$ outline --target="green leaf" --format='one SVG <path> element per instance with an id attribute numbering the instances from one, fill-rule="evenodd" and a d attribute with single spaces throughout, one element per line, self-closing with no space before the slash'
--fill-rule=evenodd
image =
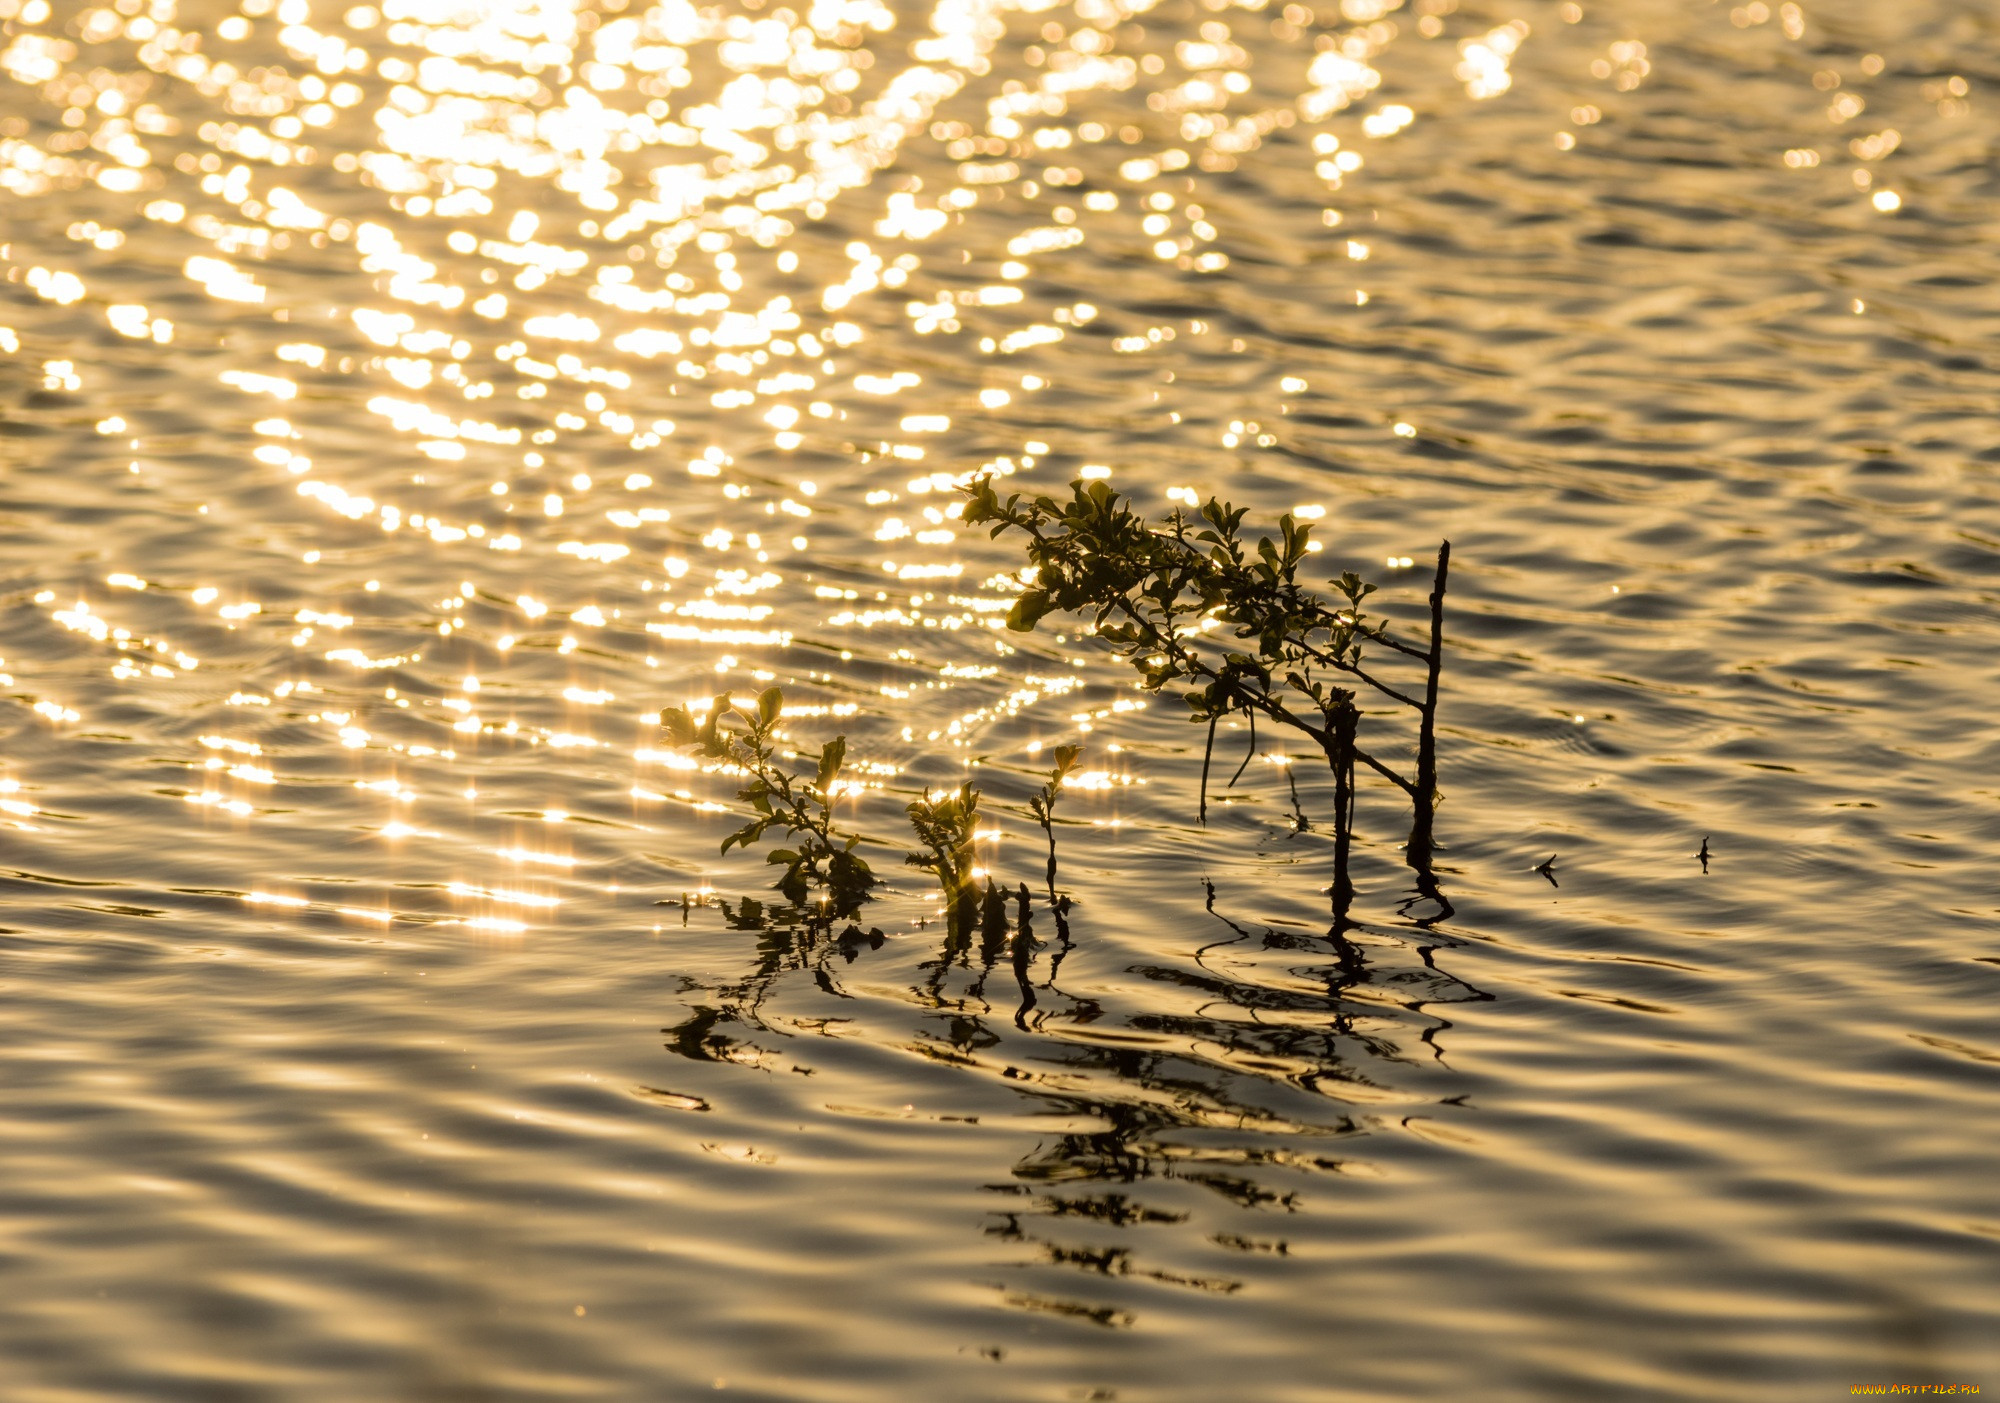
<path id="1" fill-rule="evenodd" d="M 666 731 L 669 744 L 676 748 L 684 747 L 695 743 L 700 730 L 690 711 L 682 706 L 662 709 L 659 722 Z"/>
<path id="2" fill-rule="evenodd" d="M 1031 631 L 1055 607 L 1048 592 L 1044 590 L 1032 590 L 1022 595 L 1011 608 L 1007 617 L 1007 626 L 1011 631 L 1024 632 Z"/>
<path id="3" fill-rule="evenodd" d="M 778 718 L 783 708 L 783 695 L 781 687 L 771 686 L 760 692 L 757 698 L 757 720 L 760 727 L 768 729 Z"/>
<path id="4" fill-rule="evenodd" d="M 816 777 L 816 783 L 823 796 L 827 793 L 830 785 L 837 776 L 842 765 L 846 749 L 846 739 L 843 734 L 827 742 L 823 746 Z"/>

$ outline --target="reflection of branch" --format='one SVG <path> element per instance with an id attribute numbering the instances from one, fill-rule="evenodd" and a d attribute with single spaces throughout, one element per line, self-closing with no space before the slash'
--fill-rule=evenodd
<path id="1" fill-rule="evenodd" d="M 762 1016 L 762 1008 L 783 975 L 806 970 L 824 993 L 847 1001 L 855 998 L 840 987 L 828 962 L 836 953 L 851 961 L 861 947 L 880 948 L 886 939 L 878 927 L 865 932 L 852 924 L 837 937 L 828 935 L 823 919 L 788 905 L 768 909 L 759 899 L 744 897 L 733 906 L 727 901 L 714 902 L 728 928 L 758 935 L 754 967 L 738 982 L 717 986 L 718 1006 L 699 1005 L 686 1022 L 660 1030 L 671 1037 L 667 1048 L 693 1060 L 745 1062 L 733 1049 L 750 1047 L 760 1060 L 766 1052 L 716 1031 L 726 1022 L 784 1035 Z"/>
<path id="2" fill-rule="evenodd" d="M 1037 1003 L 1033 987 L 1028 978 L 1028 972 L 1035 947 L 1035 940 L 1032 930 L 1029 890 L 1024 882 L 1018 891 L 1018 916 L 1012 951 L 1012 966 L 1022 1001 L 1017 1009 L 1014 1018 L 1015 1027 L 1027 1031 L 1027 1016 Z"/>
<path id="3" fill-rule="evenodd" d="M 1444 894 L 1434 872 L 1424 871 L 1415 874 L 1414 893 L 1398 905 L 1397 911 L 1419 927 L 1427 929 L 1439 922 L 1454 919 L 1456 908 Z M 1428 916 L 1409 917 L 1410 909 L 1423 900 L 1432 901 L 1438 908 Z"/>
<path id="4" fill-rule="evenodd" d="M 1202 883 L 1205 893 L 1205 910 L 1236 933 L 1232 939 L 1219 940 L 1197 948 L 1193 955 L 1199 967 L 1208 968 L 1202 958 L 1209 950 L 1237 943 L 1250 937 L 1250 932 L 1215 909 L 1216 893 L 1214 882 L 1204 877 Z"/>
<path id="5" fill-rule="evenodd" d="M 930 1000 L 933 1007 L 941 1007 L 944 1003 L 942 988 L 952 966 L 961 961 L 969 940 L 963 913 L 963 903 L 947 903 L 944 939 L 940 946 L 936 960 L 924 962 L 918 968 L 929 969 L 932 973 L 924 989 L 911 991 Z"/>
<path id="6" fill-rule="evenodd" d="M 1059 898 L 1052 908 L 1058 936 L 1058 949 L 1051 958 L 1049 971 L 1043 987 L 1056 992 L 1060 992 L 1055 983 L 1062 961 L 1074 947 L 1067 916 L 1069 908 L 1068 898 Z"/>
<path id="7" fill-rule="evenodd" d="M 1007 946 L 1009 931 L 1007 916 L 1008 898 L 991 879 L 980 900 L 981 930 L 979 974 L 967 997 L 981 1000 L 983 1006 L 985 982 Z"/>
<path id="8" fill-rule="evenodd" d="M 1420 1039 L 1431 1047 L 1435 1061 L 1449 1065 L 1443 1049 L 1436 1040 L 1441 1034 L 1455 1026 L 1451 1021 L 1428 1011 L 1431 1004 L 1438 1003 L 1452 1004 L 1494 1002 L 1497 997 L 1439 969 L 1434 960 L 1434 952 L 1438 947 L 1430 945 L 1418 945 L 1417 952 L 1425 967 L 1444 976 L 1466 991 L 1466 998 L 1450 1000 L 1417 1000 L 1408 1005 L 1413 1011 L 1424 1012 L 1434 1022 L 1420 1034 Z M 1459 1101 L 1463 1098 L 1448 1098 L 1448 1103 Z"/>
<path id="9" fill-rule="evenodd" d="M 1357 942 L 1343 926 L 1328 934 L 1231 917 L 1212 882 L 1203 882 L 1205 910 L 1226 928 L 1187 959 L 1116 968 L 1121 998 L 1098 1001 L 1056 987 L 1057 965 L 1070 942 L 1065 911 L 1051 907 L 1061 941 L 1037 942 L 1033 888 L 985 889 L 975 929 L 947 924 L 941 950 L 911 952 L 925 962 L 915 990 L 923 1009 L 907 1015 L 918 1043 L 939 1066 L 1018 1093 L 1090 1131 L 1048 1137 L 1016 1165 L 1010 1232 L 1061 1251 L 1050 1259 L 1085 1269 L 1108 1255 L 1079 1255 L 1042 1225 L 1060 1217 L 1121 1228 L 1171 1217 L 1122 1186 L 1161 1178 L 1200 1185 L 1238 1204 L 1282 1211 L 1296 1203 L 1276 1174 L 1339 1170 L 1340 1161 L 1313 1147 L 1361 1128 L 1337 1106 L 1365 1088 L 1386 1086 L 1394 1065 L 1428 1066 L 1444 1057 L 1430 1004 L 1488 997 L 1417 970 L 1415 962 Z M 752 967 L 669 1030 L 668 1050 L 681 1057 L 758 1065 L 754 1047 L 729 1036 L 735 1023 L 797 1036 L 813 1030 L 813 1013 L 844 1014 L 845 1035 L 864 1034 L 881 1046 L 909 1047 L 908 1027 L 880 1024 L 881 1001 L 832 1009 L 806 980 L 837 996 L 839 961 L 866 955 L 867 940 L 833 939 L 804 928 L 790 912 L 746 900 L 722 908 L 731 925 L 758 935 Z M 1011 971 L 1018 999 L 953 999 L 952 969 L 970 961 L 977 943 L 975 996 Z M 1128 996 L 1133 976 L 1160 989 L 1160 997 Z M 1052 956 L 1046 985 L 1036 978 L 1035 959 L 1044 948 Z M 762 1066 L 777 1072 L 783 1061 L 763 1053 Z M 1434 973 L 1428 944 L 1418 951 Z"/>

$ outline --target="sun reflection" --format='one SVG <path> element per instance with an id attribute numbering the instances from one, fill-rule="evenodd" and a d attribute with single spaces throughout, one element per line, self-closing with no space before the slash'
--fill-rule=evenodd
<path id="1" fill-rule="evenodd" d="M 286 589 L 246 587 L 217 562 L 199 582 L 156 568 L 105 571 L 106 602 L 42 591 L 35 602 L 124 689 L 182 684 L 210 647 L 257 644 L 285 662 L 267 681 L 233 680 L 226 704 L 275 728 L 250 741 L 208 722 L 188 764 L 214 785 L 186 801 L 255 818 L 249 795 L 291 788 L 279 723 L 302 727 L 351 767 L 356 798 L 408 813 L 423 792 L 477 797 L 505 786 L 448 766 L 561 753 L 686 772 L 686 762 L 604 729 L 647 711 L 652 677 L 797 682 L 806 643 L 885 671 L 857 685 L 903 745 L 968 749 L 1033 718 L 1048 737 L 1115 723 L 1143 699 L 1083 699 L 1079 659 L 1017 657 L 1003 620 L 1024 582 L 972 564 L 956 493 L 976 475 L 1049 472 L 1121 482 L 1125 464 L 1070 430 L 1075 401 L 1056 366 L 1101 355 L 1138 387 L 1130 426 L 1183 423 L 1170 367 L 1245 351 L 1215 313 L 1140 316 L 1086 293 L 1106 265 L 1181 285 L 1227 271 L 1246 230 L 1223 176 L 1256 151 L 1299 178 L 1324 253 L 1374 268 L 1389 246 L 1325 200 L 1370 178 L 1373 153 L 1425 136 L 1433 108 L 1383 97 L 1385 63 L 1407 33 L 1431 40 L 1469 103 L 1500 98 L 1534 32 L 1520 19 L 1461 26 L 1453 5 L 1352 0 L 1325 7 L 1208 0 L 1182 20 L 1143 0 L 950 0 L 921 11 L 865 0 L 696 6 L 685 0 L 392 0 L 352 5 L 244 0 L 214 23 L 171 0 L 74 10 L 3 0 L 5 79 L 42 106 L 0 126 L 0 184 L 14 199 L 69 199 L 47 247 L 0 247 L 28 306 L 93 319 L 133 357 L 203 349 L 245 480 L 279 488 L 320 523 Z M 1912 197 L 1878 170 L 1907 140 L 1857 88 L 1884 67 L 1812 72 L 1811 111 L 1840 141 L 1787 148 L 1783 168 L 1810 173 L 1832 152 L 1860 162 L 1849 197 L 1888 217 Z M 1320 376 L 1287 372 L 1202 434 L 1215 471 L 1290 442 L 1287 416 L 1311 409 Z M 1639 37 L 1592 41 L 1596 101 L 1564 104 L 1570 141 L 1607 130 L 1660 60 Z M 130 445 L 130 473 L 158 471 L 144 415 L 121 404 L 93 419 L 97 435 Z M 1732 9 L 1727 22 L 1800 39 L 1809 17 L 1792 4 Z M 48 394 L 80 393 L 90 365 L 27 345 Z M 29 705 L 48 727 L 77 724 L 91 703 L 38 695 Z M 876 715 L 832 692 L 791 705 L 799 718 Z M 412 590 L 384 548 L 461 584 Z M 583 802 L 552 793 L 531 812 L 566 832 Z M 694 791 L 659 792 L 621 777 L 633 800 L 716 807 Z M 139 244 L 172 252 L 142 292 L 129 260 Z M 370 827 L 402 846 L 439 837 L 377 814 Z M 1167 498 L 1191 509 L 1211 490 L 1194 464 Z M 580 859 L 489 846 L 485 858 L 542 867 Z M 1971 92 L 1952 76 L 1924 88 L 1940 115 Z M 887 756 L 853 762 L 865 788 L 901 771 Z M 1107 769 L 1075 778 L 1082 788 L 1145 783 Z M 1418 448 L 1418 426 L 1381 410 L 1393 438 Z M 0 349 L 23 354 L 24 333 L 0 327 Z M 465 883 L 483 901 L 517 889 Z"/>

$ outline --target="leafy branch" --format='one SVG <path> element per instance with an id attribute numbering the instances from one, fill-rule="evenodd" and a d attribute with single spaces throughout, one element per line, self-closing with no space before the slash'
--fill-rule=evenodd
<path id="1" fill-rule="evenodd" d="M 967 487 L 966 523 L 991 525 L 993 538 L 1015 531 L 1026 537 L 1030 585 L 1008 614 L 1009 628 L 1029 632 L 1051 612 L 1088 615 L 1097 635 L 1133 666 L 1147 690 L 1181 687 L 1193 721 L 1208 724 L 1200 805 L 1205 819 L 1208 772 L 1219 722 L 1240 714 L 1254 727 L 1259 717 L 1307 736 L 1327 759 L 1336 785 L 1334 907 L 1343 913 L 1353 893 L 1347 872 L 1357 762 L 1387 779 L 1411 799 L 1415 815 L 1406 854 L 1423 891 L 1448 909 L 1432 877 L 1432 814 L 1437 798 L 1434 732 L 1441 658 L 1442 604 L 1450 543 L 1440 549 L 1428 648 L 1404 642 L 1363 612 L 1363 603 L 1376 588 L 1348 571 L 1331 582 L 1338 599 L 1327 599 L 1299 579 L 1311 550 L 1311 527 L 1288 513 L 1278 521 L 1278 533 L 1249 540 L 1242 527 L 1247 510 L 1211 498 L 1194 519 L 1177 509 L 1158 526 L 1144 519 L 1104 481 L 1073 482 L 1068 503 L 1049 496 L 1000 498 L 989 476 Z M 1405 776 L 1359 745 L 1359 696 L 1363 687 L 1419 713 L 1419 742 L 1415 775 Z M 1368 643 L 1426 664 L 1422 698 L 1382 678 L 1363 657 Z"/>
<path id="2" fill-rule="evenodd" d="M 666 707 L 659 716 L 669 743 L 732 767 L 749 778 L 737 794 L 754 812 L 749 821 L 722 841 L 721 852 L 758 843 L 775 827 L 792 842 L 767 853 L 767 862 L 785 866 L 775 886 L 794 906 L 806 907 L 815 892 L 821 895 L 826 920 L 850 919 L 869 898 L 879 879 L 856 849 L 863 839 L 835 824 L 834 798 L 848 743 L 842 734 L 825 743 L 812 778 L 792 773 L 781 762 L 776 730 L 785 705 L 780 687 L 765 688 L 751 704 L 735 704 L 726 694 L 717 696 L 704 714 L 687 707 Z M 906 864 L 932 872 L 942 886 L 953 927 L 967 930 L 999 892 L 991 882 L 983 896 L 977 881 L 974 846 L 981 818 L 979 788 L 970 782 L 915 799 L 905 809 L 921 850 L 906 855 Z M 1028 804 L 1049 841 L 1048 877 L 1053 905 L 1056 858 L 1051 818 L 1061 783 L 1073 768 L 1082 747 L 1073 744 L 1056 747 L 1057 766 Z"/>
<path id="3" fill-rule="evenodd" d="M 855 852 L 860 836 L 839 830 L 834 819 L 835 788 L 845 755 L 846 737 L 837 736 L 823 745 L 816 770 L 809 780 L 782 767 L 774 731 L 783 711 L 782 689 L 770 686 L 749 705 L 734 705 L 726 694 L 717 696 L 703 718 L 684 707 L 665 708 L 659 717 L 671 743 L 736 767 L 750 777 L 737 796 L 750 805 L 756 816 L 721 843 L 725 855 L 733 845 L 747 849 L 775 826 L 794 842 L 767 853 L 767 863 L 785 865 L 775 888 L 795 905 L 803 907 L 815 891 L 820 892 L 830 919 L 850 919 L 869 898 L 878 879 L 864 858 Z M 739 719 L 741 729 L 725 729 L 723 723 L 731 715 Z"/>

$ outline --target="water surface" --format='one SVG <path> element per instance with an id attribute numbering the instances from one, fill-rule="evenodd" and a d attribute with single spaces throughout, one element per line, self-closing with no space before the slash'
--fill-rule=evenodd
<path id="1" fill-rule="evenodd" d="M 2000 25 L 1978 6 L 1417 0 L 1283 6 L 1119 0 L 657 4 L 548 0 L 1 2 L 0 167 L 5 894 L 0 967 L 0 1351 L 9 1399 L 1166 1399 L 1823 1399 L 1861 1383 L 2000 1383 L 1996 811 L 1995 144 Z M 1217 491 L 1257 513 L 1315 512 L 1326 564 L 1378 578 L 1390 614 L 1419 609 L 1438 540 L 1454 545 L 1440 834 L 1453 916 L 1410 903 L 1392 794 L 1363 802 L 1355 959 L 1327 938 L 1325 824 L 1297 833 L 1275 737 L 1196 826 L 1200 732 L 1076 633 L 1001 629 L 1021 559 L 956 520 L 957 486 L 983 470 L 1042 491 L 1096 474 L 1153 511 Z M 1059 831 L 1076 907 L 1065 939 L 1040 917 L 1031 959 L 946 945 L 921 874 L 900 869 L 857 940 L 814 935 L 773 909 L 760 854 L 719 858 L 735 785 L 663 749 L 658 707 L 780 683 L 802 748 L 841 730 L 867 783 L 854 822 L 894 841 L 910 796 L 976 775 L 996 817 L 988 862 L 1013 881 L 1041 870 L 1024 803 L 1053 744 L 1088 746 Z M 1304 810 L 1327 814 L 1331 783 L 1298 764 Z"/>

